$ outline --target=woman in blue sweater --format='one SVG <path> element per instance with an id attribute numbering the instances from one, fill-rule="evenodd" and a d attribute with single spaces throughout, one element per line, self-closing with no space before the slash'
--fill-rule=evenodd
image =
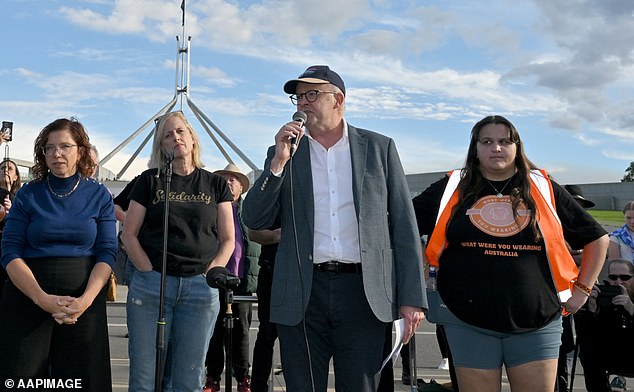
<path id="1" fill-rule="evenodd" d="M 19 383 L 47 379 L 49 388 L 61 387 L 56 382 L 73 382 L 72 388 L 94 391 L 111 391 L 111 379 L 104 288 L 114 263 L 117 247 L 114 212 L 112 197 L 107 189 L 89 177 L 94 164 L 89 154 L 91 146 L 83 125 L 74 119 L 58 119 L 45 127 L 36 139 L 34 148 L 35 162 L 32 181 L 24 185 L 18 192 L 6 220 L 3 236 L 1 262 L 9 277 L 0 302 L 0 314 L 11 316 L 0 318 L 0 380 L 14 379 L 18 388 Z M 31 385 L 36 389 L 43 389 L 45 385 Z"/>

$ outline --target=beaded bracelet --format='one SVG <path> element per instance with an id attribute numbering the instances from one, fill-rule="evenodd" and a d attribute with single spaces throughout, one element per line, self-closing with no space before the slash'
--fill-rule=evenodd
<path id="1" fill-rule="evenodd" d="M 577 280 L 576 279 L 572 281 L 573 285 L 581 290 L 586 296 L 590 296 L 593 289 L 581 283 Z"/>

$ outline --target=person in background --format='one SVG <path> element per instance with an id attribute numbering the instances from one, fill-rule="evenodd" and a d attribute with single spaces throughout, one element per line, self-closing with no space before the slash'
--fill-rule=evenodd
<path id="1" fill-rule="evenodd" d="M 9 159 L 4 159 L 0 164 L 0 173 L 3 177 L 0 177 L 0 189 L 3 193 L 7 193 L 0 200 L 2 200 L 2 204 L 0 207 L 5 209 L 5 214 L 10 208 L 10 202 L 21 186 L 21 180 L 19 170 L 16 163 Z"/>
<path id="2" fill-rule="evenodd" d="M 517 129 L 510 121 L 498 115 L 484 117 L 473 128 L 464 169 L 453 171 L 413 199 L 420 233 L 430 235 L 425 253 L 431 265 L 437 267 L 438 292 L 448 311 L 443 313 L 445 328 L 460 388 L 464 391 L 500 391 L 503 365 L 513 391 L 550 392 L 554 390 L 562 329 L 561 322 L 562 308 L 573 314 L 585 303 L 603 264 L 608 241 L 606 232 L 564 189 L 553 181 L 527 158 Z M 575 249 L 583 249 L 583 260 L 578 271 L 566 245 L 566 241 Z"/>
<path id="3" fill-rule="evenodd" d="M 9 159 L 5 159 L 0 164 L 0 173 L 3 177 L 0 177 L 0 240 L 2 237 L 2 232 L 4 228 L 5 219 L 11 208 L 13 200 L 17 191 L 21 186 L 21 180 L 19 171 L 16 163 Z M 3 289 L 7 276 L 5 269 L 0 267 L 0 299 L 2 294 Z"/>
<path id="4" fill-rule="evenodd" d="M 202 169 L 200 144 L 197 135 L 182 113 L 178 111 L 165 114 L 157 119 L 149 166 L 154 168 L 145 171 L 138 178 L 131 194 L 121 239 L 137 271 L 129 285 L 126 305 L 130 363 L 129 390 L 134 391 L 153 391 L 155 383 L 157 322 L 159 314 L 159 301 L 161 274 L 165 274 L 165 290 L 164 307 L 166 348 L 163 352 L 163 376 L 160 380 L 166 390 L 198 392 L 203 388 L 205 355 L 219 309 L 219 290 L 208 286 L 204 274 L 214 267 L 224 268 L 234 250 L 234 229 L 231 202 L 233 198 L 227 183 L 223 178 Z M 164 209 L 166 196 L 170 199 L 169 209 L 166 270 L 162 271 Z M 166 177 L 156 168 L 165 168 L 167 161 L 166 152 L 173 153 L 171 188 L 169 195 L 165 195 Z"/>
<path id="5" fill-rule="evenodd" d="M 123 231 L 123 225 L 125 221 L 126 213 L 129 207 L 130 201 L 130 195 L 138 178 L 138 175 L 132 179 L 114 199 L 115 209 L 115 216 L 120 225 L 119 236 L 119 244 L 117 257 L 117 261 L 114 268 L 114 271 L 118 284 L 129 285 L 136 270 L 128 255 L 121 241 L 120 237 Z"/>
<path id="6" fill-rule="evenodd" d="M 570 315 L 562 317 L 562 326 L 563 330 L 561 340 L 557 369 L 557 379 L 554 392 L 564 392 L 568 390 L 569 371 L 572 366 L 572 360 L 571 355 L 574 351 L 575 345 L 573 330 L 573 322 L 574 318 Z M 579 186 L 575 185 L 564 185 L 565 189 L 582 208 L 587 209 L 595 207 L 595 203 L 585 198 Z M 583 251 L 581 249 L 577 250 L 569 249 L 577 267 L 581 264 Z"/>
<path id="7" fill-rule="evenodd" d="M 271 321 L 277 323 L 284 377 L 289 391 L 325 391 L 327 387 L 329 363 L 334 358 L 335 386 L 337 390 L 377 390 L 387 328 L 392 321 L 400 317 L 405 319 L 404 340 L 408 341 L 424 318 L 423 309 L 427 306 L 422 271 L 422 256 L 406 179 L 393 140 L 377 133 L 357 128 L 347 123 L 344 118 L 346 91 L 342 78 L 326 65 L 310 66 L 299 78 L 288 81 L 283 88 L 299 111 L 305 112 L 306 138 L 300 122 L 292 121 L 284 124 L 275 135 L 275 145 L 269 148 L 263 172 L 245 198 L 243 217 L 248 227 L 255 230 L 270 228 L 279 218 L 281 225 L 281 237 L 275 264 L 271 297 Z"/>
<path id="8" fill-rule="evenodd" d="M 259 260 L 260 269 L 258 275 L 257 289 L 258 305 L 258 316 L 259 326 L 253 349 L 253 360 L 251 382 L 251 392 L 269 392 L 268 384 L 272 366 L 274 346 L 277 339 L 277 332 L 276 325 L 270 321 L 270 310 L 271 290 L 276 253 L 281 236 L 281 230 L 277 222 L 271 229 L 257 230 L 249 230 L 249 238 L 262 245 Z"/>
<path id="9" fill-rule="evenodd" d="M 595 285 L 588 301 L 587 308 L 577 314 L 575 318 L 577 325 L 577 340 L 579 345 L 580 359 L 584 372 L 585 385 L 588 392 L 596 392 L 625 391 L 625 380 L 617 375 L 610 384 L 608 377 L 608 371 L 615 373 L 623 372 L 627 374 L 634 372 L 634 366 L 631 359 L 631 354 L 634 350 L 634 286 L 632 278 L 634 274 L 634 266 L 629 260 L 621 259 L 615 259 L 608 262 L 608 279 L 604 285 Z M 618 287 L 614 292 L 608 291 L 607 286 L 614 286 Z"/>
<path id="10" fill-rule="evenodd" d="M 248 231 L 242 220 L 242 195 L 248 191 L 250 184 L 247 176 L 242 173 L 236 165 L 229 164 L 222 170 L 218 170 L 213 173 L 225 178 L 233 196 L 232 208 L 235 233 L 235 249 L 227 265 L 229 272 L 240 278 L 240 285 L 233 291 L 234 295 L 250 295 L 256 291 L 259 266 L 260 245 L 249 240 Z M 243 303 L 233 302 L 232 309 L 234 320 L 232 332 L 232 356 L 233 374 L 237 382 L 237 392 L 251 392 L 251 380 L 249 374 L 249 333 L 252 317 L 252 304 L 248 302 Z M 225 290 L 220 289 L 220 314 L 217 319 L 213 334 L 210 340 L 206 357 L 207 377 L 203 392 L 213 392 L 220 391 L 220 382 L 225 362 L 224 350 L 225 334 L 224 317 L 227 307 Z"/>
<path id="11" fill-rule="evenodd" d="M 129 197 L 139 176 L 134 177 L 114 199 L 115 209 L 115 215 L 116 219 L 119 223 L 117 259 L 113 268 L 113 272 L 115 275 L 117 284 L 129 286 L 136 270 L 133 263 L 130 259 L 121 240 L 121 235 L 123 232 L 123 225 L 125 221 L 126 214 L 130 201 Z M 129 338 L 129 334 L 125 333 L 125 338 Z"/>
<path id="12" fill-rule="evenodd" d="M 0 379 L 79 379 L 83 390 L 111 392 L 112 386 L 106 313 L 106 296 L 105 285 L 115 260 L 116 240 L 114 208 L 110 192 L 90 177 L 92 166 L 89 139 L 82 124 L 74 119 L 58 119 L 44 127 L 35 140 L 34 148 L 35 164 L 32 171 L 34 179 L 23 186 L 17 193 L 6 222 L 3 234 L 1 262 L 9 276 L 0 304 L 0 313 L 11 317 L 0 317 Z"/>
<path id="13" fill-rule="evenodd" d="M 99 156 L 98 151 L 95 145 L 91 145 L 90 154 L 90 156 L 93 161 L 92 167 L 92 171 L 90 177 L 97 179 L 95 180 L 99 180 L 98 176 L 99 174 Z"/>
<path id="14" fill-rule="evenodd" d="M 623 209 L 625 224 L 620 228 L 610 233 L 610 242 L 608 250 L 608 260 L 620 258 L 628 260 L 634 264 L 634 201 L 627 202 Z"/>

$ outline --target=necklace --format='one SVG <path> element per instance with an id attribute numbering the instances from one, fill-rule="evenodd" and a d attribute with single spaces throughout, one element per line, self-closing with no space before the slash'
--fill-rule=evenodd
<path id="1" fill-rule="evenodd" d="M 81 180 L 81 176 L 78 177 L 77 181 L 73 187 L 69 192 L 63 194 L 59 194 L 54 191 L 53 190 L 50 183 L 50 178 L 51 177 L 47 176 L 47 183 L 49 191 L 55 196 L 59 198 L 64 198 L 72 194 L 77 188 Z"/>
<path id="2" fill-rule="evenodd" d="M 513 177 L 510 177 L 506 182 L 504 185 L 501 190 L 498 190 L 489 180 L 485 178 L 485 179 L 490 186 L 495 190 L 497 199 L 498 198 L 502 198 L 503 196 L 502 192 L 504 191 L 506 187 L 509 183 Z"/>

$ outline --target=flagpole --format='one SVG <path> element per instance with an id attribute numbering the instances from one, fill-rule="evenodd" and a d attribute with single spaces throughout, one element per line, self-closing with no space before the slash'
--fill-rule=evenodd
<path id="1" fill-rule="evenodd" d="M 259 170 L 255 164 L 250 160 L 246 156 L 227 136 L 223 134 L 215 124 L 193 103 L 189 94 L 191 64 L 190 60 L 191 52 L 191 38 L 186 35 L 187 28 L 186 23 L 186 0 L 181 0 L 182 20 L 182 36 L 176 36 L 176 60 L 175 85 L 174 96 L 170 102 L 166 105 L 153 117 L 147 121 L 98 163 L 102 166 L 117 154 L 150 125 L 156 117 L 171 111 L 180 102 L 180 110 L 184 109 L 183 95 L 185 96 L 187 104 L 219 150 L 229 163 L 233 163 L 233 161 L 222 146 L 219 141 L 212 133 L 209 127 L 211 127 L 226 143 L 247 165 L 253 169 L 254 177 L 257 177 Z M 120 179 L 136 158 L 154 133 L 154 129 L 152 129 L 140 146 L 123 167 L 116 176 L 115 179 Z"/>
<path id="2" fill-rule="evenodd" d="M 186 1 L 184 0 L 182 0 L 181 6 L 182 12 L 182 22 L 183 32 L 182 36 L 185 41 L 186 33 L 185 29 L 186 23 L 185 24 L 186 13 Z"/>

